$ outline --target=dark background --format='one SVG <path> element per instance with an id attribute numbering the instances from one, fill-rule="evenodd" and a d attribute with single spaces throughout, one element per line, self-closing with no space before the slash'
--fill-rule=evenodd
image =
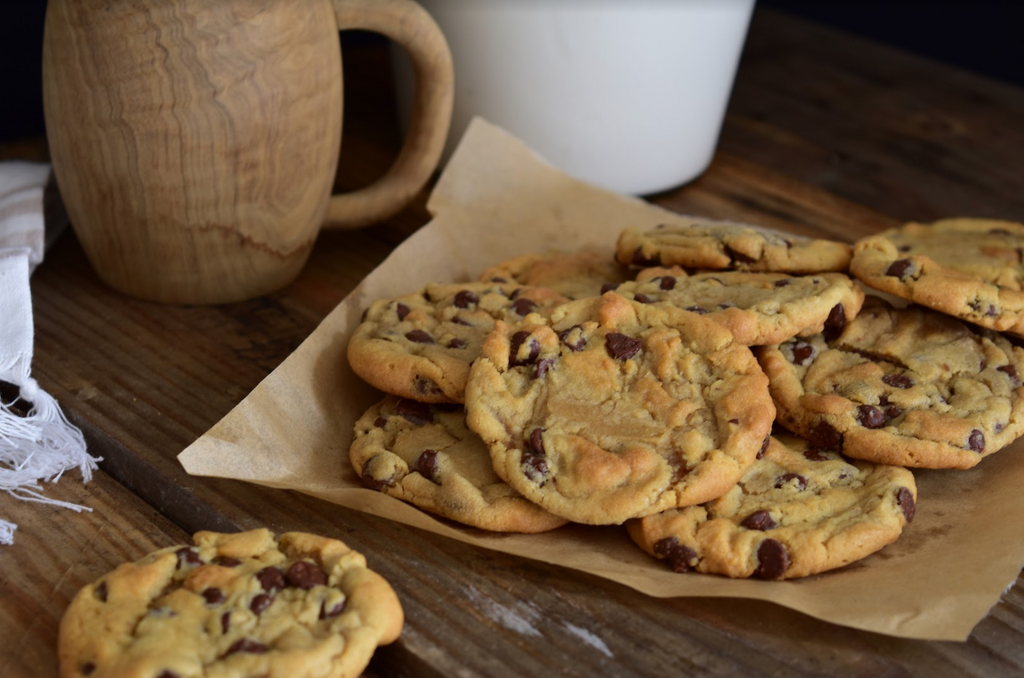
<path id="1" fill-rule="evenodd" d="M 1024 0 L 959 0 L 954 2 L 905 0 L 758 0 L 757 7 L 776 9 L 819 23 L 834 27 L 1024 87 Z M 41 86 L 41 50 L 46 0 L 0 0 L 0 142 L 44 134 Z M 712 0 L 664 0 L 668 2 L 699 2 Z"/>

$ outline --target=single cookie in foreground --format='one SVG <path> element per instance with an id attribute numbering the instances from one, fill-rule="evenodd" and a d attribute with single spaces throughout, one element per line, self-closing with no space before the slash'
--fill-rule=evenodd
<path id="1" fill-rule="evenodd" d="M 534 533 L 553 529 L 567 522 L 523 498 L 495 474 L 487 447 L 477 434 L 465 427 L 463 407 L 455 405 L 431 405 L 390 396 L 369 409 L 356 423 L 354 440 L 350 450 L 351 462 L 365 485 L 412 504 L 424 510 L 464 524 L 492 531 Z"/>
<path id="2" fill-rule="evenodd" d="M 800 276 L 777 273 L 717 271 L 678 278 L 669 269 L 655 267 L 642 270 L 635 281 L 624 283 L 615 289 L 617 293 L 640 302 L 650 304 L 670 304 L 704 315 L 729 329 L 737 343 L 750 346 L 780 343 L 795 336 L 813 334 L 824 331 L 837 334 L 846 323 L 856 317 L 865 298 L 861 286 L 842 273 L 828 273 Z"/>
<path id="3" fill-rule="evenodd" d="M 394 299 L 377 300 L 368 308 L 361 323 L 354 332 L 348 346 L 348 359 L 354 372 L 373 386 L 387 393 L 426 402 L 462 402 L 470 365 L 477 356 L 484 338 L 493 329 L 496 318 L 516 322 L 535 312 L 544 314 L 569 299 L 551 290 L 517 285 L 515 284 L 477 283 L 431 284 L 419 292 Z"/>
<path id="4" fill-rule="evenodd" d="M 271 532 L 261 529 L 236 534 L 196 533 L 193 546 L 175 546 L 157 551 L 137 562 L 124 564 L 76 594 L 65 613 L 60 626 L 58 646 L 62 678 L 119 678 L 124 677 L 183 678 L 275 675 L 298 678 L 361 675 L 377 646 L 395 641 L 403 625 L 403 611 L 391 586 L 379 575 L 367 568 L 364 557 L 339 541 L 303 533 L 285 533 L 277 540 Z"/>
<path id="5" fill-rule="evenodd" d="M 858 241 L 855 246 L 850 272 L 869 286 L 987 328 L 1024 337 L 1024 224 L 997 220 L 957 218 L 941 220 L 929 225 L 910 223 Z"/>
<path id="6" fill-rule="evenodd" d="M 583 299 L 560 307 L 549 321 L 526 322 L 512 328 L 499 321 L 473 366 L 467 388 L 467 423 L 487 442 L 496 472 L 521 494 L 555 514 L 579 523 L 614 524 L 669 508 L 705 502 L 724 493 L 745 473 L 770 430 L 775 411 L 767 390 L 767 380 L 748 348 L 733 343 L 727 329 L 700 316 L 677 308 L 639 304 L 611 291 L 598 298 Z"/>
<path id="7" fill-rule="evenodd" d="M 572 252 L 556 252 L 529 254 L 511 258 L 487 269 L 480 276 L 480 281 L 501 283 L 513 281 L 522 285 L 544 287 L 554 290 L 572 299 L 577 299 L 592 296 L 599 296 L 606 288 L 631 279 L 628 268 L 616 261 L 611 251 L 588 249 Z"/>
<path id="8" fill-rule="evenodd" d="M 646 231 L 635 228 L 625 229 L 618 238 L 616 257 L 623 264 L 637 266 L 668 266 L 677 265 L 693 268 L 800 273 L 842 272 L 847 269 L 851 256 L 851 246 L 845 243 L 778 233 L 742 225 L 706 220 L 696 220 L 684 226 L 665 225 Z"/>
<path id="9" fill-rule="evenodd" d="M 760 362 L 768 375 L 780 425 L 809 439 L 817 448 L 839 450 L 848 456 L 889 464 L 929 468 L 969 468 L 1016 439 L 1024 428 L 1024 392 L 1020 376 L 1024 375 L 1024 350 L 997 333 L 972 327 L 950 316 L 917 306 L 898 309 L 874 298 L 838 337 L 815 336 L 757 349 Z"/>
<path id="10" fill-rule="evenodd" d="M 896 540 L 915 515 L 917 492 L 914 476 L 907 468 L 860 461 L 850 462 L 837 453 L 814 450 L 802 439 L 783 434 L 772 438 L 763 456 L 758 458 L 735 487 L 722 497 L 704 505 L 668 511 L 628 523 L 629 534 L 640 547 L 653 556 L 667 560 L 674 571 L 721 574 L 732 578 L 791 579 L 835 569 L 866 557 Z"/>

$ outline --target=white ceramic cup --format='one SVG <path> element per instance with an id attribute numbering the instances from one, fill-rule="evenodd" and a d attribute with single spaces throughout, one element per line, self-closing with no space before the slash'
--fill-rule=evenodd
<path id="1" fill-rule="evenodd" d="M 452 126 L 443 160 L 447 160 L 472 117 L 479 115 L 518 137 L 557 167 L 578 178 L 621 193 L 644 195 L 678 186 L 697 177 L 708 167 L 715 149 L 755 0 L 419 0 L 440 26 L 449 43 L 454 62 L 455 96 Z M 393 60 L 401 119 L 409 117 L 412 68 L 400 49 L 394 49 Z"/>

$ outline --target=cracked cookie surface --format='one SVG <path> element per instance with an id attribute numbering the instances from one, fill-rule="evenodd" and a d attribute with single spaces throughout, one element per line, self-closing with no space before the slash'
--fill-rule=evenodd
<path id="1" fill-rule="evenodd" d="M 775 412 L 767 391 L 767 380 L 747 347 L 734 344 L 728 330 L 694 313 L 633 302 L 611 291 L 601 296 L 560 306 L 551 319 L 511 327 L 500 321 L 474 363 L 467 388 L 467 423 L 487 442 L 496 472 L 521 494 L 555 514 L 580 523 L 613 524 L 673 507 L 702 503 L 727 491 L 750 465 L 771 428 Z"/>
<path id="2" fill-rule="evenodd" d="M 917 492 L 914 476 L 907 468 L 844 459 L 840 454 L 813 449 L 805 440 L 786 434 L 773 436 L 763 455 L 750 467 L 738 484 L 722 497 L 700 506 L 671 510 L 628 523 L 628 531 L 636 543 L 648 553 L 667 562 L 674 571 L 719 574 L 734 578 L 787 579 L 801 577 L 841 567 L 870 555 L 896 540 L 915 515 Z"/>
<path id="3" fill-rule="evenodd" d="M 858 284 L 842 273 L 827 273 L 799 276 L 777 273 L 718 271 L 678 277 L 673 269 L 654 267 L 640 271 L 635 281 L 622 283 L 614 291 L 640 303 L 669 304 L 704 315 L 729 329 L 737 343 L 749 346 L 780 343 L 794 336 L 812 334 L 824 331 L 837 332 L 860 311 L 865 295 Z"/>
<path id="4" fill-rule="evenodd" d="M 528 254 L 508 259 L 485 270 L 478 279 L 485 282 L 515 282 L 523 285 L 545 287 L 556 291 L 573 300 L 591 296 L 599 296 L 607 285 L 614 285 L 630 279 L 629 269 L 615 260 L 611 251 L 589 249 L 571 252 L 555 252 Z"/>
<path id="5" fill-rule="evenodd" d="M 525 499 L 495 474 L 487 447 L 477 434 L 466 428 L 464 408 L 454 405 L 431 405 L 390 396 L 368 410 L 355 425 L 355 438 L 350 450 L 351 462 L 366 486 L 383 492 L 430 512 L 470 526 L 496 531 L 533 533 L 553 529 L 567 522 Z"/>
<path id="6" fill-rule="evenodd" d="M 956 218 L 940 220 L 932 224 L 910 223 L 858 241 L 855 246 L 851 273 L 871 287 L 990 329 L 1024 335 L 1024 224 L 997 220 Z"/>
<path id="7" fill-rule="evenodd" d="M 305 678 L 361 675 L 376 647 L 396 640 L 403 625 L 403 611 L 393 589 L 381 576 L 368 569 L 364 557 L 336 540 L 303 533 L 285 533 L 278 538 L 264 529 L 234 534 L 196 533 L 193 546 L 175 546 L 159 550 L 134 563 L 126 563 L 79 592 L 71 602 L 61 622 L 58 645 L 62 678 L 199 678 L 228 678 L 265 675 Z"/>
<path id="8" fill-rule="evenodd" d="M 841 272 L 847 269 L 851 256 L 851 246 L 840 242 L 758 230 L 749 226 L 704 220 L 694 220 L 691 224 L 683 226 L 662 225 L 654 229 L 643 231 L 635 227 L 626 229 L 618 236 L 616 257 L 622 264 L 637 266 L 669 266 L 676 265 L 693 268 L 802 273 Z"/>
<path id="9" fill-rule="evenodd" d="M 915 305 L 900 310 L 874 298 L 838 337 L 831 339 L 818 335 L 758 349 L 758 357 L 769 379 L 771 392 L 778 409 L 778 422 L 824 449 L 838 449 L 848 456 L 882 463 L 929 468 L 969 468 L 1014 440 L 1024 429 L 1024 350 L 997 333 L 970 326 L 950 316 Z"/>
<path id="10" fill-rule="evenodd" d="M 549 289 L 517 285 L 475 282 L 455 284 L 429 284 L 421 291 L 397 298 L 378 300 L 371 304 L 348 344 L 348 360 L 356 374 L 373 386 L 387 393 L 426 402 L 462 402 L 470 365 L 477 356 L 484 339 L 499 318 L 515 323 L 533 312 L 544 314 L 569 299 Z"/>

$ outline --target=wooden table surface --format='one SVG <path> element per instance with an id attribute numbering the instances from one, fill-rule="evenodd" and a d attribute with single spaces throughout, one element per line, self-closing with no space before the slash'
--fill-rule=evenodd
<path id="1" fill-rule="evenodd" d="M 212 307 L 161 306 L 134 300 L 108 290 L 93 273 L 70 229 L 60 238 L 32 279 L 36 329 L 34 375 L 86 434 L 92 453 L 105 458 L 93 482 L 83 486 L 73 472 L 45 491 L 49 496 L 93 507 L 83 515 L 0 496 L 0 514 L 19 523 L 14 546 L 0 548 L 0 676 L 56 676 L 56 634 L 61 613 L 78 588 L 126 560 L 180 542 L 198 529 L 233 530 L 255 527 L 311 531 L 343 538 L 394 585 L 406 610 L 407 623 L 400 641 L 377 652 L 368 673 L 377 676 L 781 676 L 1007 676 L 1024 674 L 1024 587 L 1018 582 L 963 643 L 904 640 L 831 625 L 771 604 L 729 599 L 655 599 L 596 577 L 468 546 L 298 494 L 233 481 L 189 477 L 176 462 L 176 455 L 227 413 L 317 327 L 318 322 L 390 251 L 430 218 L 424 207 L 428 187 L 408 209 L 389 221 L 360 231 L 323 233 L 299 280 L 278 293 L 248 302 Z M 966 215 L 1024 220 L 1024 91 L 760 9 L 755 14 L 715 161 L 697 182 L 649 198 L 670 210 L 726 218 L 849 241 L 903 221 Z M 354 189 L 384 172 L 399 147 L 386 49 L 371 41 L 356 41 L 345 48 L 347 118 L 337 186 Z M 45 146 L 33 141 L 0 147 L 0 157 L 45 158 Z"/>

